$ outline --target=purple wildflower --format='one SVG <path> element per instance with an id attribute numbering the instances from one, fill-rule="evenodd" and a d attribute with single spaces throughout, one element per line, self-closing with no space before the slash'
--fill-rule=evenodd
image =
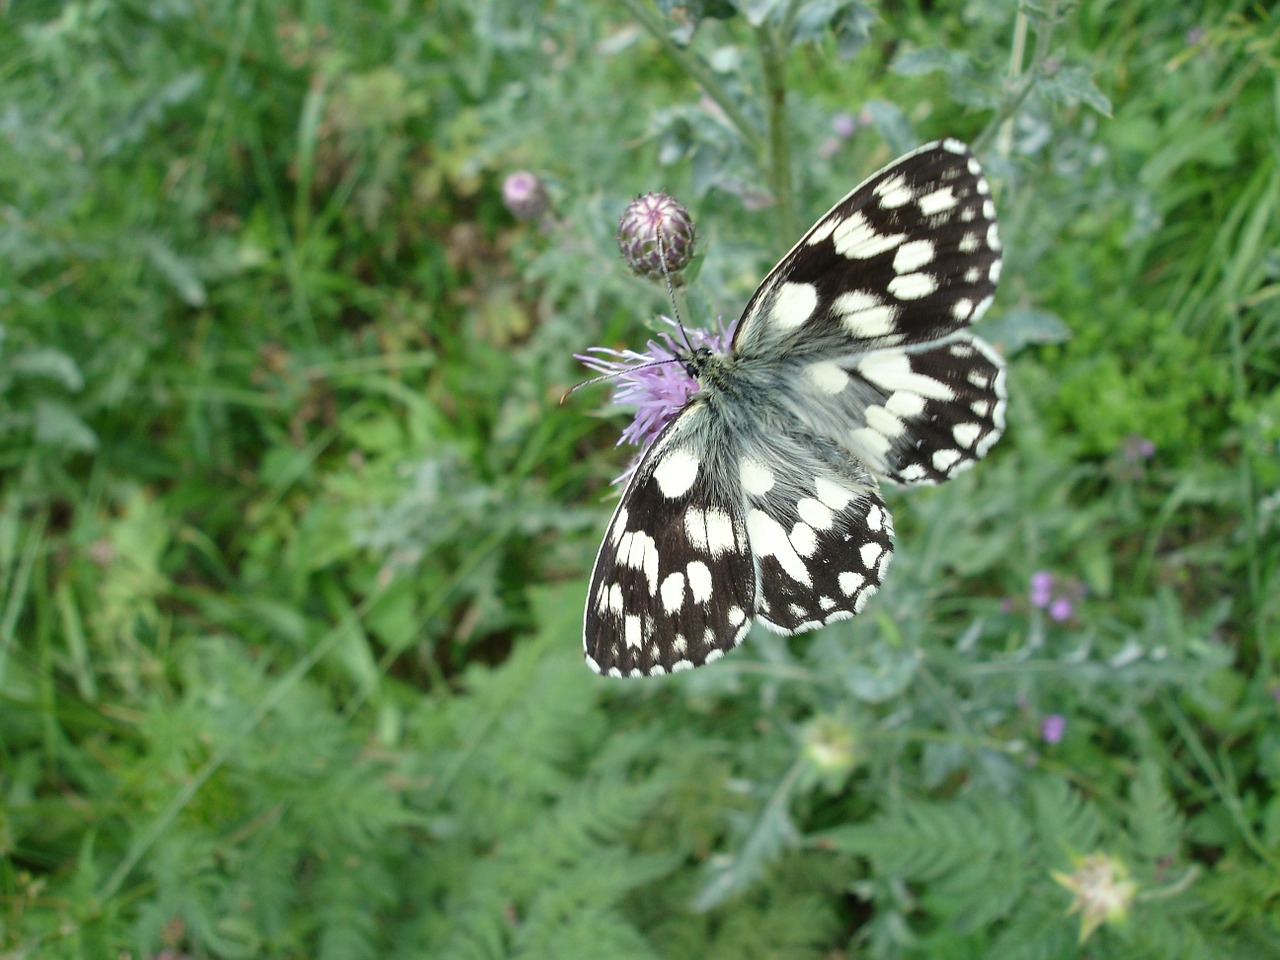
<path id="1" fill-rule="evenodd" d="M 1050 618 L 1057 622 L 1062 622 L 1070 619 L 1073 614 L 1073 605 L 1071 599 L 1065 596 L 1058 596 L 1053 599 L 1048 607 L 1048 611 Z"/>
<path id="2" fill-rule="evenodd" d="M 503 200 L 509 211 L 518 219 L 528 221 L 536 220 L 542 217 L 551 206 L 544 182 L 535 174 L 525 171 L 519 171 L 506 176 L 502 189 Z"/>
<path id="3" fill-rule="evenodd" d="M 1041 721 L 1041 738 L 1045 743 L 1054 744 L 1060 743 L 1064 735 L 1067 722 L 1065 716 L 1058 714 L 1046 714 Z"/>
<path id="4" fill-rule="evenodd" d="M 832 121 L 832 127 L 837 137 L 843 140 L 851 137 L 857 128 L 858 122 L 857 118 L 846 112 L 841 112 L 836 114 Z"/>
<path id="5" fill-rule="evenodd" d="M 1036 571 L 1031 576 L 1030 600 L 1034 607 L 1043 609 L 1049 606 L 1054 582 L 1054 577 L 1052 573 L 1047 571 Z"/>
<path id="6" fill-rule="evenodd" d="M 1129 434 L 1122 443 L 1121 453 L 1126 463 L 1135 464 L 1151 458 L 1155 452 L 1154 443 L 1149 439 L 1137 434 Z"/>
<path id="7" fill-rule="evenodd" d="M 574 356 L 600 375 L 618 378 L 613 398 L 615 404 L 634 406 L 636 412 L 632 421 L 623 431 L 618 443 L 629 443 L 641 447 L 641 453 L 652 442 L 671 419 L 700 388 L 698 381 L 689 374 L 681 360 L 690 350 L 705 347 L 717 354 L 727 354 L 733 330 L 719 320 L 715 329 L 708 331 L 687 327 L 688 346 L 676 338 L 678 334 L 665 331 L 647 343 L 647 352 L 592 347 L 585 353 Z M 679 325 L 673 320 L 661 317 L 675 332 Z M 631 471 L 630 466 L 620 479 L 624 479 Z"/>

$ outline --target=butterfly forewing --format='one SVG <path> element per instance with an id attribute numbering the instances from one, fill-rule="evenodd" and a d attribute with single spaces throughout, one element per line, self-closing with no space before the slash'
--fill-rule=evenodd
<path id="1" fill-rule="evenodd" d="M 735 332 L 734 351 L 744 355 L 782 356 L 797 351 L 806 354 L 856 353 L 933 341 L 976 321 L 989 306 L 1000 272 L 1000 246 L 990 189 L 974 156 L 959 141 L 947 140 L 924 146 L 868 178 L 824 215 L 770 272 L 750 301 Z"/>
<path id="2" fill-rule="evenodd" d="M 1004 364 L 995 350 L 967 330 L 990 305 L 1000 271 L 1000 245 L 989 187 L 973 154 L 956 140 L 925 145 L 869 178 L 825 214 L 767 276 L 742 313 L 729 355 L 685 358 L 702 388 L 642 457 L 622 497 L 596 561 L 587 604 L 584 641 L 588 663 L 596 672 L 624 676 L 671 672 L 706 663 L 741 642 L 754 618 L 783 633 L 799 633 L 858 613 L 880 585 L 892 556 L 892 524 L 874 476 L 904 484 L 939 483 L 984 456 L 1004 430 Z"/>

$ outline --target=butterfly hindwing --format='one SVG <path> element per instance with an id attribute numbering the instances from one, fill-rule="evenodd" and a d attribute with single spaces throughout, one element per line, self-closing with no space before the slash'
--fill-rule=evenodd
<path id="1" fill-rule="evenodd" d="M 757 576 L 747 538 L 742 499 L 718 479 L 722 471 L 712 459 L 725 445 L 722 422 L 703 402 L 693 402 L 672 421 L 640 460 L 624 492 L 597 556 L 586 609 L 584 644 L 588 665 L 599 674 L 633 676 L 676 672 L 712 661 L 742 641 L 756 612 Z"/>

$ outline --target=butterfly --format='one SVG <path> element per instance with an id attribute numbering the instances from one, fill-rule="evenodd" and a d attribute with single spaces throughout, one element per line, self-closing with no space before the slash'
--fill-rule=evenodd
<path id="1" fill-rule="evenodd" d="M 786 636 L 857 615 L 882 584 L 893 555 L 893 521 L 880 494 L 879 480 L 910 486 L 943 482 L 983 457 L 1005 430 L 1005 364 L 994 348 L 967 330 L 991 305 L 1001 269 L 1001 247 L 989 185 L 976 158 L 962 142 L 947 139 L 924 145 L 869 177 L 822 216 L 765 277 L 737 322 L 727 354 L 702 346 L 678 357 L 699 387 L 650 444 L 631 473 L 595 561 L 585 610 L 584 653 L 590 669 L 609 676 L 662 675 L 711 663 L 741 643 L 755 620 Z"/>

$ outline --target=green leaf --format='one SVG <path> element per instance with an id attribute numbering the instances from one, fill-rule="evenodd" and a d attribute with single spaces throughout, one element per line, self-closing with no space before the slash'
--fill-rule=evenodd
<path id="1" fill-rule="evenodd" d="M 975 332 L 998 347 L 1008 357 L 1029 346 L 1062 343 L 1071 339 L 1071 330 L 1061 318 L 1050 311 L 1036 308 L 1016 307 L 984 320 L 975 327 Z"/>
<path id="2" fill-rule="evenodd" d="M 1048 99 L 1071 106 L 1082 103 L 1104 116 L 1112 117 L 1112 107 L 1109 98 L 1104 95 L 1095 84 L 1089 71 L 1082 67 L 1074 66 L 1062 66 L 1052 73 L 1039 78 L 1035 88 L 1038 93 Z"/>

